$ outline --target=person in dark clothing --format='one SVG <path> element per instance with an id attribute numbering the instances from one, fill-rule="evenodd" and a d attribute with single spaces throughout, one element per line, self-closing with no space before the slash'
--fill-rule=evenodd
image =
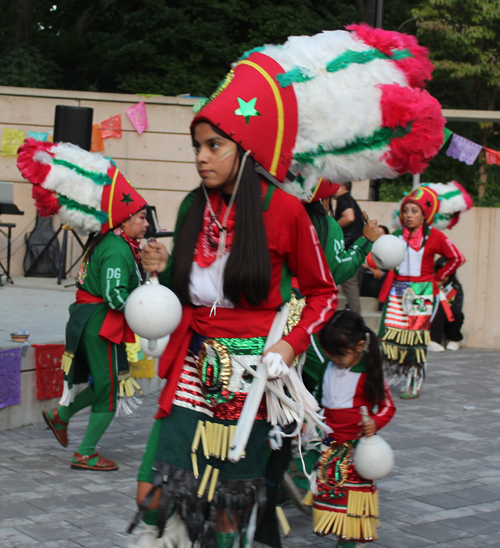
<path id="1" fill-rule="evenodd" d="M 464 320 L 463 308 L 464 294 L 462 286 L 457 278 L 456 273 L 454 273 L 449 277 L 443 278 L 443 290 L 446 296 L 455 321 L 448 321 L 447 317 L 442 305 L 439 305 L 431 325 L 431 342 L 429 346 L 429 350 L 436 351 L 441 351 L 446 350 L 442 343 L 445 338 L 447 342 L 446 347 L 447 350 L 458 350 L 463 337 L 461 330 Z M 441 268 L 448 262 L 446 258 L 442 257 L 435 262 L 435 272 Z"/>
<path id="2" fill-rule="evenodd" d="M 345 249 L 349 248 L 356 239 L 362 236 L 364 224 L 361 210 L 355 199 L 351 196 L 352 182 L 342 183 L 334 198 L 336 200 L 335 219 L 342 228 L 344 235 Z"/>
<path id="3" fill-rule="evenodd" d="M 351 195 L 352 182 L 342 183 L 334 198 L 336 200 L 335 219 L 342 229 L 344 236 L 344 241 L 346 250 L 355 245 L 355 241 L 362 236 L 364 224 L 362 213 L 356 201 Z M 361 315 L 360 295 L 359 290 L 358 274 L 357 274 L 339 286 L 346 297 L 349 309 Z"/>

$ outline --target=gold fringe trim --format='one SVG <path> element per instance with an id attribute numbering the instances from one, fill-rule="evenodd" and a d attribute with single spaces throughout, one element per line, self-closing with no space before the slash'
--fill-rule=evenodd
<path id="1" fill-rule="evenodd" d="M 201 441 L 203 455 L 207 460 L 212 457 L 225 461 L 231 446 L 236 429 L 236 425 L 225 426 L 219 423 L 213 423 L 209 421 L 203 421 L 199 420 L 194 435 L 191 446 L 191 453 L 196 455 Z M 244 457 L 246 452 L 241 456 Z"/>
<path id="2" fill-rule="evenodd" d="M 280 524 L 282 530 L 285 537 L 288 536 L 291 530 L 291 527 L 288 521 L 282 508 L 280 507 L 276 507 L 276 514 L 278 521 Z"/>
<path id="3" fill-rule="evenodd" d="M 198 498 L 202 498 L 207 486 L 213 467 L 209 465 L 207 465 L 204 472 L 202 479 L 197 492 L 197 496 Z"/>
<path id="4" fill-rule="evenodd" d="M 389 327 L 385 333 L 381 343 L 383 353 L 389 360 L 398 362 L 399 364 L 403 364 L 411 347 L 421 347 L 419 348 L 414 348 L 415 352 L 415 359 L 417 363 L 426 363 L 426 351 L 424 347 L 428 345 L 430 341 L 430 332 L 422 330 L 407 330 Z"/>
<path id="5" fill-rule="evenodd" d="M 292 330 L 300 321 L 302 312 L 306 304 L 306 299 L 304 298 L 297 299 L 293 291 L 290 301 L 288 302 L 289 312 L 286 325 L 284 331 L 284 335 L 288 335 Z"/>
<path id="6" fill-rule="evenodd" d="M 119 381 L 119 397 L 123 398 L 125 394 L 128 397 L 133 397 L 137 389 L 137 391 L 143 396 L 142 390 L 140 386 L 133 377 L 128 373 L 127 376 Z"/>
<path id="7" fill-rule="evenodd" d="M 212 501 L 214 496 L 220 470 L 218 469 L 213 469 L 213 472 L 209 490 L 207 498 L 210 503 Z"/>
<path id="8" fill-rule="evenodd" d="M 314 501 L 314 497 L 313 493 L 309 490 L 302 500 L 302 504 L 305 506 L 312 506 Z"/>
<path id="9" fill-rule="evenodd" d="M 69 352 L 65 351 L 63 354 L 61 364 L 61 369 L 63 370 L 65 375 L 68 375 L 75 355 Z"/>
<path id="10" fill-rule="evenodd" d="M 376 529 L 381 525 L 378 519 L 379 512 L 378 507 L 378 492 L 372 493 L 370 492 L 348 491 L 348 498 L 347 513 L 338 512 L 313 509 L 313 528 L 314 532 L 321 535 L 325 535 L 331 533 L 338 536 L 343 540 L 361 540 L 370 541 L 378 538 Z"/>

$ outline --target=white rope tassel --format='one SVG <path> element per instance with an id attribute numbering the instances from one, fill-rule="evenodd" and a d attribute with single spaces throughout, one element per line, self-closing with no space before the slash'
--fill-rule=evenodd
<path id="1" fill-rule="evenodd" d="M 118 398 L 117 409 L 117 413 L 116 413 L 118 417 L 123 417 L 131 415 L 142 403 L 142 400 L 139 398 L 134 396 L 130 397 L 125 396 Z"/>
<path id="2" fill-rule="evenodd" d="M 220 299 L 222 280 L 224 269 L 220 260 L 226 252 L 227 226 L 227 221 L 236 197 L 237 192 L 246 160 L 251 152 L 251 150 L 247 150 L 243 156 L 234 188 L 231 198 L 221 224 L 218 220 L 211 205 L 205 185 L 201 184 L 204 192 L 208 207 L 214 221 L 219 229 L 220 233 L 219 243 L 216 258 L 217 293 L 217 297 L 212 306 L 210 316 L 215 315 L 217 306 L 221 304 Z"/>
<path id="3" fill-rule="evenodd" d="M 297 429 L 300 429 L 301 424 L 306 424 L 306 430 L 308 437 L 313 435 L 309 429 L 314 429 L 314 424 L 327 434 L 332 431 L 330 427 L 324 423 L 321 415 L 312 409 L 318 409 L 318 405 L 315 399 L 309 393 L 305 387 L 299 389 L 295 386 L 294 395 L 300 402 L 296 401 L 286 395 L 283 386 L 283 379 L 273 379 L 275 380 L 266 382 L 266 393 L 271 392 L 275 398 L 268 399 L 268 422 L 285 426 L 295 420 L 299 423 Z M 246 372 L 255 377 L 258 377 L 258 373 L 241 360 L 235 355 L 231 355 L 231 358 L 242 367 Z M 276 422 L 271 421 L 271 414 L 276 413 L 277 418 Z M 294 386 L 291 381 L 287 388 Z M 290 437 L 296 435 L 296 432 L 289 435 Z M 296 370 L 295 374 L 300 381 Z M 308 420 L 304 423 L 305 416 Z M 307 392 L 308 396 L 302 393 Z M 284 378 L 289 379 L 289 376 Z"/>
<path id="4" fill-rule="evenodd" d="M 77 385 L 72 385 L 74 386 L 70 389 L 69 390 L 68 383 L 66 380 L 62 382 L 64 382 L 63 393 L 61 398 L 59 402 L 59 405 L 64 406 L 69 406 L 73 401 L 77 391 Z"/>

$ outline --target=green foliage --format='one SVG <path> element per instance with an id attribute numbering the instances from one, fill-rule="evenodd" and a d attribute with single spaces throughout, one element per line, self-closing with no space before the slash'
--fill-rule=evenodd
<path id="1" fill-rule="evenodd" d="M 498 60 L 498 46 L 500 38 L 500 3 L 496 0 L 425 0 L 412 12 L 418 26 L 417 35 L 421 43 L 431 48 L 431 57 L 436 66 L 434 81 L 430 87 L 445 108 L 460 108 L 491 109 L 495 107 L 497 90 L 500 83 L 500 64 Z"/>
<path id="2" fill-rule="evenodd" d="M 417 27 L 417 35 L 421 44 L 430 48 L 435 68 L 429 90 L 440 102 L 443 108 L 457 108 L 487 110 L 499 109 L 498 92 L 500 84 L 500 64 L 498 58 L 498 45 L 500 41 L 500 3 L 496 0 L 424 0 L 412 11 Z M 473 197 L 476 205 L 499 206 L 499 166 L 486 166 L 483 152 L 472 167 L 444 155 L 447 145 L 433 160 L 422 177 L 423 181 L 445 182 L 454 179 L 464 185 Z M 458 134 L 484 146 L 499 150 L 498 124 L 483 125 L 476 123 L 461 124 L 449 123 L 447 127 Z M 479 199 L 478 186 L 486 190 L 485 196 Z"/>
<path id="3" fill-rule="evenodd" d="M 33 19 L 32 42 L 45 57 L 61 69 L 52 87 L 98 91 L 176 95 L 183 93 L 206 96 L 210 94 L 229 69 L 231 64 L 246 50 L 268 43 L 281 43 L 291 34 L 313 34 L 325 29 L 337 29 L 357 19 L 354 0 L 291 0 L 285 3 L 277 0 L 232 0 L 207 2 L 203 0 L 182 1 L 178 0 L 66 0 L 56 5 L 53 0 L 33 0 Z M 13 31 L 0 21 L 1 52 L 5 54 L 12 46 Z M 16 17 L 8 0 L 0 0 L 0 9 L 10 10 L 11 17 Z M 23 84 L 35 87 L 40 85 L 39 79 L 29 80 L 29 71 Z M 1 67 L 0 71 L 5 73 L 4 81 L 8 81 L 9 69 Z"/>
<path id="4" fill-rule="evenodd" d="M 382 179 L 382 183 L 380 187 L 380 201 L 385 202 L 399 202 L 403 196 L 405 192 L 409 192 L 412 188 L 412 175 L 407 174 L 393 179 Z"/>
<path id="5" fill-rule="evenodd" d="M 31 47 L 19 47 L 6 51 L 0 58 L 0 85 L 7 86 L 45 88 L 53 88 L 55 83 L 61 75 L 61 71 L 56 63 L 52 60 L 45 57 L 37 48 Z"/>

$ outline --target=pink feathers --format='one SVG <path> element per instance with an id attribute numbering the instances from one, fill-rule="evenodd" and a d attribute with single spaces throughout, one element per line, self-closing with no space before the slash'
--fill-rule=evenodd
<path id="1" fill-rule="evenodd" d="M 384 156 L 386 163 L 399 173 L 409 172 L 414 174 L 423 172 L 432 158 L 436 155 L 442 145 L 444 137 L 443 132 L 445 121 L 442 115 L 439 102 L 424 90 L 414 88 L 404 87 L 395 84 L 381 86 L 382 92 L 381 104 L 382 114 L 382 126 L 394 129 L 411 127 L 411 131 L 403 137 L 397 137 L 390 142 L 390 152 Z"/>
<path id="2" fill-rule="evenodd" d="M 17 166 L 23 177 L 33 184 L 32 193 L 39 214 L 44 217 L 55 215 L 60 208 L 56 195 L 50 191 L 41 186 L 45 181 L 51 169 L 49 164 L 41 162 L 34 158 L 37 152 L 45 152 L 53 156 L 50 152 L 55 143 L 37 141 L 32 138 L 28 138 L 18 151 L 18 155 Z"/>
<path id="3" fill-rule="evenodd" d="M 394 50 L 409 50 L 411 57 L 393 61 L 406 76 L 409 86 L 423 88 L 426 82 L 432 78 L 431 74 L 433 69 L 433 65 L 428 58 L 428 50 L 418 44 L 417 39 L 413 36 L 392 31 L 388 31 L 378 28 L 373 28 L 363 22 L 359 25 L 353 24 L 346 27 L 346 29 L 355 33 L 359 39 L 366 44 L 379 50 L 386 55 L 391 56 Z"/>

